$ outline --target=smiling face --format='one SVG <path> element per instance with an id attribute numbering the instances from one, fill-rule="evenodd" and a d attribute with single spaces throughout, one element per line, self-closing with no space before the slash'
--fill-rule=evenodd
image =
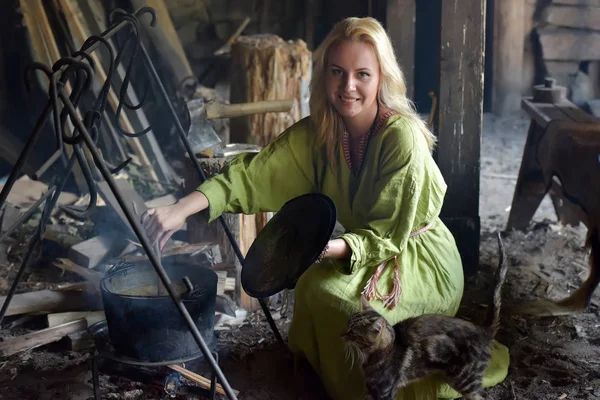
<path id="1" fill-rule="evenodd" d="M 366 42 L 343 40 L 331 48 L 328 55 L 327 74 L 327 93 L 329 100 L 342 117 L 347 125 L 351 121 L 356 127 L 370 126 L 377 112 L 377 97 L 380 80 L 380 69 L 378 60 L 372 46 Z"/>

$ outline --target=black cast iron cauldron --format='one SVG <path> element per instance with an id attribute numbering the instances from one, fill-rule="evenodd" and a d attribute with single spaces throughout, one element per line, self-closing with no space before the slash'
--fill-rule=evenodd
<path id="1" fill-rule="evenodd" d="M 159 362 L 189 358 L 196 356 L 201 357 L 202 354 L 185 321 L 162 285 L 152 265 L 148 263 L 123 266 L 109 270 L 101 282 L 100 286 L 108 328 L 110 341 L 116 353 L 123 356 L 146 362 Z M 214 346 L 214 322 L 218 277 L 214 271 L 204 267 L 191 267 L 187 265 L 168 264 L 163 266 L 175 287 L 175 291 L 180 294 L 185 293 L 183 301 L 188 311 L 210 349 Z M 182 279 L 187 276 L 193 287 L 192 292 L 184 293 L 188 290 Z"/>

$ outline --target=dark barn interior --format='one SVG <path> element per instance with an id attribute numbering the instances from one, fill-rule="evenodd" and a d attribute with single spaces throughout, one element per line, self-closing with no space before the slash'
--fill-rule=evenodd
<path id="1" fill-rule="evenodd" d="M 457 317 L 482 324 L 494 283 L 494 272 L 499 259 L 495 233 L 502 233 L 508 266 L 497 340 L 510 350 L 510 363 L 505 380 L 486 390 L 489 399 L 600 399 L 600 299 L 595 289 L 600 280 L 600 119 L 600 0 L 6 0 L 0 8 L 0 399 L 311 399 L 330 399 L 316 377 L 300 378 L 286 343 L 294 309 L 294 286 L 264 297 L 253 293 L 243 272 L 244 259 L 261 232 L 278 212 L 228 213 L 209 223 L 207 212 L 190 216 L 161 251 L 145 235 L 139 219 L 148 209 L 173 204 L 230 164 L 239 154 L 259 152 L 289 127 L 310 114 L 308 99 L 315 53 L 337 21 L 351 16 L 376 18 L 387 31 L 407 83 L 407 96 L 438 140 L 433 157 L 448 187 L 440 216 L 454 237 L 464 269 L 465 287 Z M 338 223 L 331 237 L 344 232 Z"/>

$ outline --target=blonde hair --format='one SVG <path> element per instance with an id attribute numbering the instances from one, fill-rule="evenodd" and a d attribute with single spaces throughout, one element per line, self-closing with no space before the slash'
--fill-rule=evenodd
<path id="1" fill-rule="evenodd" d="M 351 40 L 365 42 L 372 46 L 380 66 L 380 86 L 377 98 L 379 104 L 396 111 L 401 115 L 409 120 L 412 126 L 423 134 L 430 149 L 435 145 L 436 139 L 416 111 L 414 104 L 406 97 L 406 85 L 404 75 L 399 66 L 390 40 L 386 32 L 378 21 L 372 17 L 362 18 L 351 17 L 338 22 L 315 52 L 314 57 L 313 77 L 310 83 L 310 90 L 311 96 L 309 101 L 311 117 L 317 133 L 317 146 L 325 148 L 330 164 L 335 165 L 337 158 L 336 154 L 338 150 L 343 127 L 343 123 L 341 117 L 330 102 L 326 94 L 326 87 L 328 56 L 331 48 L 342 40 Z"/>

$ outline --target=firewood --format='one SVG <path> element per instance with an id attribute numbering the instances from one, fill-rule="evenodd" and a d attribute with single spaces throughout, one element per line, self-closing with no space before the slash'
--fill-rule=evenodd
<path id="1" fill-rule="evenodd" d="M 76 274 L 82 277 L 95 285 L 99 285 L 102 276 L 103 275 L 97 272 L 81 266 L 68 259 L 62 258 L 58 258 L 54 264 L 54 266 L 62 269 Z"/>
<path id="2" fill-rule="evenodd" d="M 22 336 L 6 340 L 0 343 L 0 356 L 6 357 L 20 352 L 38 347 L 58 341 L 66 335 L 82 331 L 87 328 L 87 323 L 85 319 L 81 319 L 76 321 L 71 322 L 51 328 L 47 328 L 39 331 L 29 333 Z"/>
<path id="3" fill-rule="evenodd" d="M 99 309 L 101 305 L 100 299 L 96 299 L 86 292 L 80 291 L 57 291 L 44 290 L 35 292 L 23 293 L 14 295 L 5 315 L 8 316 L 40 312 L 49 312 L 72 311 L 84 309 Z M 0 304 L 4 304 L 7 298 L 3 295 L 0 299 Z"/>
<path id="4" fill-rule="evenodd" d="M 81 319 L 86 319 L 88 326 L 90 326 L 106 319 L 105 313 L 102 311 L 96 311 L 90 312 L 85 311 L 81 312 L 75 312 L 53 313 L 47 315 L 48 327 L 54 327 L 58 326 Z"/>
<path id="5" fill-rule="evenodd" d="M 188 379 L 198 384 L 206 389 L 210 389 L 211 381 L 208 379 L 201 376 L 178 365 L 169 365 L 168 367 L 178 372 Z M 223 395 L 227 395 L 221 385 L 217 383 L 216 388 L 216 392 Z M 240 392 L 234 389 L 233 390 L 234 394 L 237 396 Z"/>

